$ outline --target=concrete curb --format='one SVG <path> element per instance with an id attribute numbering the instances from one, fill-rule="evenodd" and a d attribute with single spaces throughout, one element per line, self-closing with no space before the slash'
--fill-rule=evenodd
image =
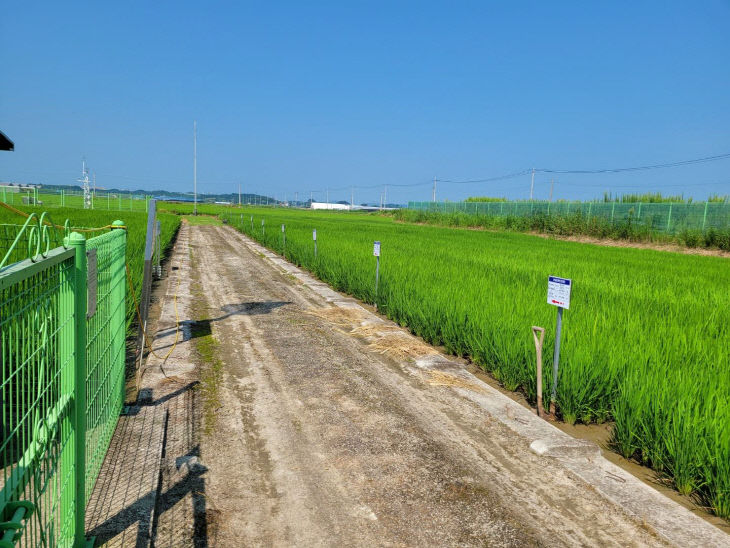
<path id="1" fill-rule="evenodd" d="M 465 370 L 463 366 L 440 354 L 417 357 L 412 367 L 420 371 L 445 370 L 462 378 L 465 383 L 481 387 L 479 391 L 458 387 L 451 387 L 463 397 L 475 403 L 516 434 L 538 456 L 552 459 L 587 483 L 599 494 L 645 525 L 668 543 L 678 546 L 730 547 L 730 536 L 665 496 L 629 473 L 603 457 L 599 447 L 593 443 L 573 438 Z M 388 323 L 362 306 L 352 298 L 341 294 L 241 233 L 249 248 L 267 258 L 284 273 L 292 276 L 326 301 L 338 307 L 359 309 L 369 318 L 367 323 Z"/>

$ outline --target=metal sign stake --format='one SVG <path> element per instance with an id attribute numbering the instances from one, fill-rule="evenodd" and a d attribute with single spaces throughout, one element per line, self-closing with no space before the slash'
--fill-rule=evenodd
<path id="1" fill-rule="evenodd" d="M 376 267 L 375 290 L 375 307 L 377 310 L 377 299 L 379 280 L 379 271 L 380 253 L 380 249 L 381 245 L 380 241 L 374 241 L 373 254 L 376 258 Z"/>
<path id="2" fill-rule="evenodd" d="M 316 260 L 317 254 L 317 233 L 316 229 L 313 229 L 313 233 L 314 249 L 314 256 Z"/>
<path id="3" fill-rule="evenodd" d="M 282 255 L 285 256 L 286 235 L 285 232 L 285 225 L 283 224 L 281 225 L 282 237 Z"/>
<path id="4" fill-rule="evenodd" d="M 557 318 L 554 350 L 553 367 L 553 375 L 550 406 L 550 413 L 554 415 L 555 413 L 555 404 L 557 393 L 558 372 L 559 368 L 560 346 L 563 308 L 558 306 L 557 313 Z"/>

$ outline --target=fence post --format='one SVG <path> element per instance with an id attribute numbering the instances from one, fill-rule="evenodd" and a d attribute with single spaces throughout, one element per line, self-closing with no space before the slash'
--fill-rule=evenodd
<path id="1" fill-rule="evenodd" d="M 706 223 L 706 219 L 707 215 L 709 201 L 706 201 L 705 204 L 703 219 L 702 226 L 702 230 L 704 233 Z"/>
<path id="2" fill-rule="evenodd" d="M 616 201 L 612 202 L 611 219 L 611 224 L 613 224 L 614 220 L 615 202 Z"/>
<path id="3" fill-rule="evenodd" d="M 145 247 L 144 256 L 143 279 L 139 304 L 141 317 L 140 322 L 137 340 L 138 356 L 144 355 L 144 325 L 147 320 L 151 288 L 152 260 L 152 256 L 154 249 L 156 220 L 156 200 L 151 200 L 149 206 Z"/>
<path id="4" fill-rule="evenodd" d="M 670 205 L 668 215 L 667 227 L 666 230 L 668 234 L 670 232 L 671 218 L 672 208 L 672 204 L 670 201 Z"/>
<path id="5" fill-rule="evenodd" d="M 85 514 L 86 496 L 85 492 L 86 466 L 85 458 L 86 442 L 86 388 L 87 302 L 87 269 L 86 240 L 82 234 L 73 231 L 68 238 L 68 243 L 75 251 L 75 269 L 74 324 L 75 337 L 74 358 L 74 404 L 73 408 L 74 472 L 73 490 L 74 494 L 74 546 L 80 547 L 85 545 Z"/>
<path id="6" fill-rule="evenodd" d="M 123 260 L 125 264 L 120 266 L 122 273 L 119 280 L 117 289 L 118 295 L 117 299 L 122 303 L 118 306 L 116 323 L 112 318 L 112 331 L 115 343 L 114 356 L 121 355 L 124 362 L 125 360 L 125 341 L 126 335 L 125 331 L 126 323 L 126 294 L 127 290 L 126 269 L 126 227 L 122 220 L 117 220 L 112 223 L 111 230 L 122 230 L 125 234 L 125 251 Z M 125 389 L 124 375 L 122 374 L 120 386 L 121 398 L 120 400 L 123 406 L 126 398 Z"/>

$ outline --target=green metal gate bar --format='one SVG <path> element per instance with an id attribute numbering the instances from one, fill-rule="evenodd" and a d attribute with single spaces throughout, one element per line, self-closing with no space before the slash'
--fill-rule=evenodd
<path id="1" fill-rule="evenodd" d="M 0 301 L 0 547 L 18 546 L 80 546 L 84 544 L 85 506 L 97 477 L 115 427 L 123 399 L 126 284 L 125 278 L 126 230 L 117 229 L 86 241 L 80 233 L 71 233 L 61 246 L 50 249 L 51 233 L 42 223 L 26 222 L 18 231 L 13 243 L 0 249 Z M 5 267 L 9 248 L 29 249 L 28 258 Z M 37 237 L 30 234 L 38 229 Z"/>

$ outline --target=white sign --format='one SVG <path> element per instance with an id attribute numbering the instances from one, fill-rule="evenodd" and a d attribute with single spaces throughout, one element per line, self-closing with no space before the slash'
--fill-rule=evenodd
<path id="1" fill-rule="evenodd" d="M 285 225 L 283 224 L 282 223 L 281 228 L 282 232 L 285 232 Z"/>
<path id="2" fill-rule="evenodd" d="M 379 257 L 380 255 L 380 241 L 375 241 L 374 243 L 373 254 L 374 256 Z"/>
<path id="3" fill-rule="evenodd" d="M 317 234 L 316 229 L 313 229 L 313 240 L 316 241 L 317 239 Z"/>
<path id="4" fill-rule="evenodd" d="M 572 283 L 571 279 L 562 278 L 554 276 L 549 276 L 547 298 L 547 303 L 556 306 L 566 309 L 569 309 Z"/>

